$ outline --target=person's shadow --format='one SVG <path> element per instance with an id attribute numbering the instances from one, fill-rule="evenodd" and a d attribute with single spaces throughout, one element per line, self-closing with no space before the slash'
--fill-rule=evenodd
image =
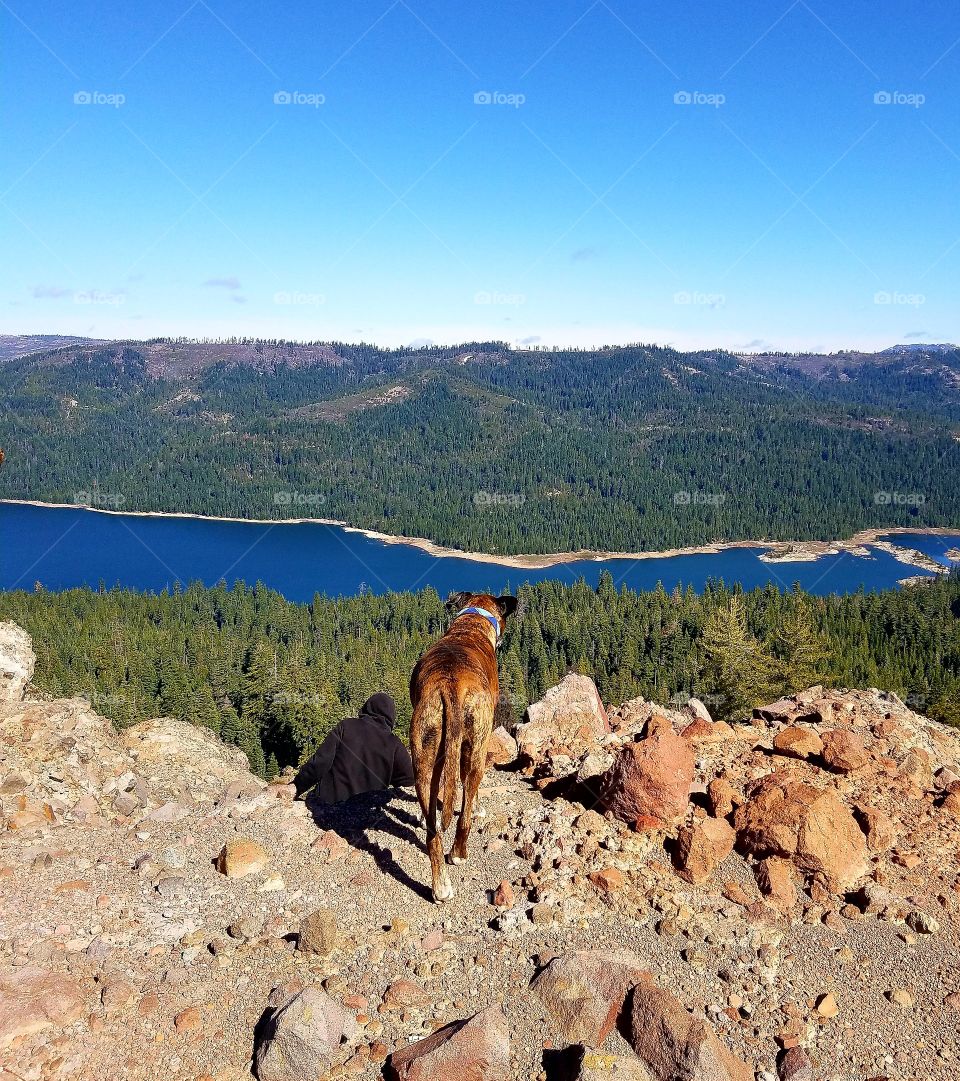
<path id="1" fill-rule="evenodd" d="M 424 855 L 424 866 L 427 878 L 429 871 L 423 828 L 419 816 L 419 804 L 415 796 L 401 788 L 394 788 L 359 795 L 337 804 L 325 804 L 308 795 L 306 804 L 317 826 L 337 834 L 353 847 L 370 854 L 381 872 L 389 875 L 425 900 L 432 903 L 432 890 L 426 883 L 413 879 L 394 858 L 391 849 L 381 844 L 374 836 L 375 832 L 390 834 L 411 845 Z M 406 805 L 413 804 L 414 814 Z"/>

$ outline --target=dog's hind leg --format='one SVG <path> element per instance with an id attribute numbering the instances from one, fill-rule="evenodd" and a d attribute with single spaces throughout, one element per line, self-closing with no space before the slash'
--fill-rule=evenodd
<path id="1" fill-rule="evenodd" d="M 458 821 L 454 842 L 450 854 L 450 862 L 456 864 L 463 863 L 467 858 L 467 844 L 471 828 L 476 798 L 484 773 L 486 761 L 486 735 L 489 730 L 490 718 L 485 717 L 483 706 L 478 703 L 475 709 L 472 725 L 467 726 L 470 733 L 469 742 L 465 737 L 461 763 L 461 773 L 463 788 L 463 808 Z"/>
<path id="2" fill-rule="evenodd" d="M 433 896 L 436 903 L 453 899 L 454 892 L 444 860 L 442 837 L 438 828 L 438 801 L 442 768 L 442 759 L 438 754 L 441 744 L 439 723 L 432 724 L 417 724 L 411 726 L 411 746 L 415 768 L 415 785 L 418 798 L 426 825 L 426 843 L 431 866 Z"/>
<path id="3" fill-rule="evenodd" d="M 435 901 L 444 902 L 453 899 L 454 892 L 444 860 L 442 837 L 438 829 L 437 798 L 439 787 L 439 777 L 421 779 L 419 774 L 416 781 L 417 792 L 421 806 L 425 806 L 424 815 L 426 826 L 426 844 L 431 866 L 433 896 Z"/>

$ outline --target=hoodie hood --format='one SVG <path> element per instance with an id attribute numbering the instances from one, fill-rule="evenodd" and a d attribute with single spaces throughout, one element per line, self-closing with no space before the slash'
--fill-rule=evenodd
<path id="1" fill-rule="evenodd" d="M 395 724 L 396 714 L 396 706 L 391 696 L 383 692 L 378 692 L 369 698 L 360 709 L 359 717 L 368 717 L 382 722 L 392 730 Z"/>

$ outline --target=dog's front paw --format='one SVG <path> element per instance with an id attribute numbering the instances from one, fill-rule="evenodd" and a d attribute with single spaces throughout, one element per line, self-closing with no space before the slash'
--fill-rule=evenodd
<path id="1" fill-rule="evenodd" d="M 433 889 L 434 902 L 441 903 L 450 901 L 454 898 L 455 892 L 451 882 L 448 876 L 444 875 Z"/>

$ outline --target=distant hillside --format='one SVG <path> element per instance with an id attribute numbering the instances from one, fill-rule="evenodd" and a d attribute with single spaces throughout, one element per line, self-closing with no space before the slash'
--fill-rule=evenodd
<path id="1" fill-rule="evenodd" d="M 38 352 L 44 352 L 66 346 L 78 346 L 103 344 L 102 340 L 83 337 L 52 335 L 0 335 L 0 363 Z"/>
<path id="2" fill-rule="evenodd" d="M 123 494 L 123 507 L 277 519 L 302 515 L 305 495 L 314 515 L 482 551 L 652 550 L 729 539 L 795 539 L 844 537 L 859 529 L 890 525 L 960 525 L 960 352 L 951 346 L 896 347 L 878 354 L 736 355 L 717 350 L 688 353 L 642 345 L 595 350 L 513 351 L 502 342 L 394 350 L 342 343 L 156 341 L 63 346 L 7 361 L 0 369 L 0 440 L 8 459 L 0 475 L 0 496 L 71 501 L 79 491 Z"/>

